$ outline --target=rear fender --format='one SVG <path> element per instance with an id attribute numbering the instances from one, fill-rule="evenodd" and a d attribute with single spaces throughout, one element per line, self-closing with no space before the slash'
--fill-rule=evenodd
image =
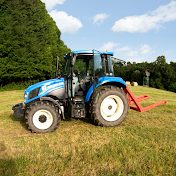
<path id="1" fill-rule="evenodd" d="M 101 85 L 110 84 L 119 84 L 123 86 L 121 87 L 125 87 L 127 86 L 126 83 L 122 78 L 118 77 L 109 77 L 108 76 L 100 78 L 98 84 L 95 85 L 95 88 L 97 88 Z M 91 96 L 93 92 L 93 84 L 89 89 L 86 96 L 85 101 L 86 102 L 88 102 L 89 101 Z"/>

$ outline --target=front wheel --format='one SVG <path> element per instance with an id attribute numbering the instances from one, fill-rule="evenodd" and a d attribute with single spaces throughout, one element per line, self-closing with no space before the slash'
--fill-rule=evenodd
<path id="1" fill-rule="evenodd" d="M 30 132 L 37 133 L 45 133 L 52 132 L 56 130 L 60 123 L 61 118 L 59 112 L 58 114 L 58 110 L 52 103 L 44 101 L 38 101 L 40 102 L 35 102 L 33 103 L 27 108 L 25 116 L 26 122 L 27 126 L 28 124 L 28 129 L 32 131 Z"/>
<path id="2" fill-rule="evenodd" d="M 117 87 L 113 86 L 103 86 L 100 91 L 98 95 L 97 93 L 98 99 L 96 97 L 92 105 L 92 112 L 91 116 L 94 121 L 95 124 L 101 126 L 116 126 L 122 123 L 122 121 L 124 121 L 128 113 L 129 107 L 129 100 L 128 100 L 126 95 L 123 90 Z"/>

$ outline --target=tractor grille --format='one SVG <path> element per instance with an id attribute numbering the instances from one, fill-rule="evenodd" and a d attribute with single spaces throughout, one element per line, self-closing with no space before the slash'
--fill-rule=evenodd
<path id="1" fill-rule="evenodd" d="M 38 96 L 38 95 L 40 88 L 40 87 L 30 92 L 29 96 L 29 100 L 37 96 Z"/>

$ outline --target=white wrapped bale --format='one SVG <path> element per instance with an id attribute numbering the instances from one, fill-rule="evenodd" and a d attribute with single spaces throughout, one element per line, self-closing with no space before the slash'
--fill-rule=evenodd
<path id="1" fill-rule="evenodd" d="M 137 82 L 133 82 L 132 81 L 131 86 L 138 86 L 138 83 Z"/>
<path id="2" fill-rule="evenodd" d="M 127 86 L 131 86 L 131 85 L 129 81 L 126 81 Z"/>

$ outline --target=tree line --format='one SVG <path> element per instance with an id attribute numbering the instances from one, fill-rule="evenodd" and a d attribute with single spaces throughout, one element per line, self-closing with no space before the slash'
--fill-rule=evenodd
<path id="1" fill-rule="evenodd" d="M 30 80 L 44 80 L 49 78 L 55 74 L 56 66 L 56 58 L 58 55 L 61 59 L 65 54 L 70 52 L 70 50 L 64 43 L 60 38 L 61 33 L 56 24 L 50 16 L 45 8 L 45 4 L 38 0 L 1 0 L 0 3 L 0 54 L 0 85 L 3 86 L 10 83 L 15 82 L 22 82 Z M 62 66 L 62 59 L 60 63 Z"/>
<path id="2" fill-rule="evenodd" d="M 143 85 L 143 73 L 145 69 L 149 69 L 150 73 L 149 82 L 149 86 L 160 89 L 176 92 L 176 62 L 170 62 L 170 64 L 167 63 L 166 60 L 165 56 L 161 55 L 163 56 L 158 56 L 156 60 L 154 62 L 148 63 L 149 62 L 138 63 L 132 62 L 134 63 L 127 62 L 126 66 L 122 64 L 118 65 L 114 65 L 114 72 L 115 76 L 117 76 L 121 77 L 126 81 L 133 81 L 138 82 L 139 85 Z"/>

